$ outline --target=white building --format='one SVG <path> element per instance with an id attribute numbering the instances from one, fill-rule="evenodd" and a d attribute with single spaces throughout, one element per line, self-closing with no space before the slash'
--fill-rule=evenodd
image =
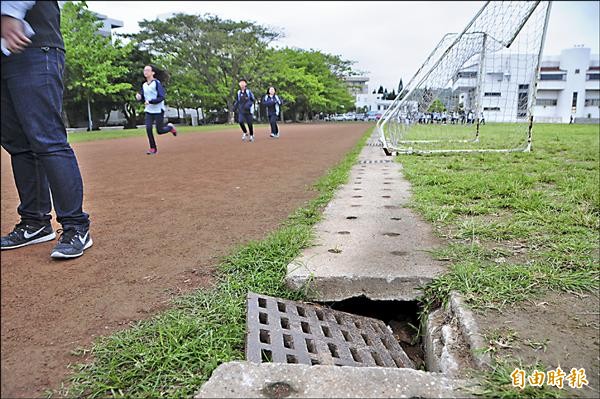
<path id="1" fill-rule="evenodd" d="M 374 93 L 362 93 L 356 95 L 355 101 L 355 105 L 357 109 L 364 108 L 368 111 L 384 111 L 392 104 L 393 100 L 387 100 L 383 99 L 384 94 Z"/>
<path id="2" fill-rule="evenodd" d="M 576 122 L 583 122 L 587 120 L 597 122 L 600 117 L 600 58 L 598 54 L 592 55 L 589 48 L 577 47 L 563 50 L 559 56 L 545 56 L 541 65 L 536 104 L 533 111 L 535 119 L 540 122 L 557 122 L 568 123 L 572 115 Z"/>
<path id="3" fill-rule="evenodd" d="M 575 123 L 588 122 L 598 122 L 600 117 L 600 64 L 599 55 L 592 55 L 589 48 L 577 47 L 563 50 L 559 56 L 544 56 L 541 63 L 535 103 L 532 110 L 536 122 L 569 123 L 572 116 Z M 516 54 L 508 56 L 489 57 L 485 63 L 485 75 L 482 82 L 482 110 L 486 121 L 519 121 L 526 116 L 527 112 L 532 69 L 528 67 L 535 64 L 535 56 L 528 54 Z M 457 95 L 465 110 L 472 109 L 477 86 L 479 65 L 473 64 L 461 70 L 453 80 L 452 88 Z"/>
<path id="4" fill-rule="evenodd" d="M 367 82 L 369 81 L 369 78 L 364 76 L 349 76 L 345 78 L 349 91 L 355 98 L 355 105 L 356 109 L 363 109 L 366 107 L 366 111 L 383 111 L 388 108 L 392 101 L 392 100 L 383 100 L 383 94 L 369 93 Z"/>

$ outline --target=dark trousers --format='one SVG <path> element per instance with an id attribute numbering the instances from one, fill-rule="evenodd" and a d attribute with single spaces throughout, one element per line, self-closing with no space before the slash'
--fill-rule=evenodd
<path id="1" fill-rule="evenodd" d="M 277 114 L 269 114 L 268 117 L 271 128 L 271 133 L 276 134 L 280 133 L 279 132 L 277 122 L 278 117 Z"/>
<path id="2" fill-rule="evenodd" d="M 253 136 L 253 118 L 251 114 L 240 113 L 238 116 L 238 121 L 240 125 L 241 129 L 243 133 L 247 133 L 249 129 L 250 136 Z M 248 130 L 247 130 L 245 125 L 244 124 L 245 122 L 248 126 Z"/>
<path id="3" fill-rule="evenodd" d="M 63 96 L 63 76 L 65 55 L 62 50 L 51 48 L 27 48 L 21 53 L 1 57 L 1 145 L 10 154 L 14 179 L 20 201 L 17 211 L 23 222 L 34 224 L 44 224 L 49 222 L 51 218 L 50 212 L 53 203 L 58 221 L 64 228 L 70 226 L 89 227 L 89 216 L 82 210 L 83 196 L 83 184 L 76 157 L 67 140 L 67 133 L 61 116 Z"/>
<path id="4" fill-rule="evenodd" d="M 167 133 L 171 131 L 170 127 L 164 125 L 164 110 L 160 113 L 145 113 L 145 120 L 146 130 L 149 142 L 150 148 L 156 149 L 156 143 L 153 134 L 153 124 L 156 124 L 156 129 L 158 134 L 161 135 Z"/>

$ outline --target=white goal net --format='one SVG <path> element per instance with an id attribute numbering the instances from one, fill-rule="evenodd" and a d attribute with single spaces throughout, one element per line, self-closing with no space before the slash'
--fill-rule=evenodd
<path id="1" fill-rule="evenodd" d="M 377 125 L 380 138 L 387 153 L 492 152 L 531 151 L 533 118 L 532 113 L 542 52 L 551 5 L 549 1 L 491 1 L 486 3 L 461 33 L 449 33 L 444 36 L 406 86 L 386 111 Z"/>

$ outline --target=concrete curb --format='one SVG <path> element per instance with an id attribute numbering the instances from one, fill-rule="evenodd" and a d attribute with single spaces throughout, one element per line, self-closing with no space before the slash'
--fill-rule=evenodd
<path id="1" fill-rule="evenodd" d="M 374 367 L 312 366 L 297 364 L 263 363 L 259 364 L 236 361 L 220 365 L 213 373 L 209 381 L 202 386 L 194 398 L 279 398 L 283 397 L 298 398 L 364 398 L 368 397 L 385 398 L 415 398 L 457 398 L 472 397 L 467 390 L 472 385 L 472 381 L 455 379 L 439 374 L 410 369 Z"/>
<path id="2" fill-rule="evenodd" d="M 471 353 L 478 367 L 483 368 L 491 368 L 491 358 L 488 353 L 482 352 L 487 348 L 483 336 L 480 332 L 472 312 L 468 308 L 464 303 L 462 296 L 454 290 L 450 295 L 450 307 L 453 314 L 457 316 L 458 324 L 461 333 L 469 345 Z"/>

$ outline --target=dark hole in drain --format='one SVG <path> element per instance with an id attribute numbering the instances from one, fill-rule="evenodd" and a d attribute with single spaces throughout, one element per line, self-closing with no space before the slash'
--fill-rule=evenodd
<path id="1" fill-rule="evenodd" d="M 322 311 L 317 309 L 318 310 L 315 310 L 316 315 L 318 320 L 321 321 L 325 320 L 324 319 L 324 315 Z"/>
<path id="2" fill-rule="evenodd" d="M 325 337 L 331 338 L 331 332 L 328 326 L 321 325 L 321 329 Z"/>
<path id="3" fill-rule="evenodd" d="M 353 196 L 351 197 L 353 198 L 362 198 L 362 195 L 355 195 Z"/>
<path id="4" fill-rule="evenodd" d="M 285 318 L 281 318 L 280 321 L 281 327 L 284 329 L 290 329 L 289 323 L 289 319 Z"/>
<path id="5" fill-rule="evenodd" d="M 388 185 L 392 183 L 389 182 L 385 182 L 382 184 Z"/>
<path id="6" fill-rule="evenodd" d="M 365 334 L 361 334 L 361 336 L 366 345 L 371 346 L 373 344 L 372 341 L 369 336 Z"/>
<path id="7" fill-rule="evenodd" d="M 294 355 L 288 354 L 287 353 L 286 358 L 287 363 L 291 363 L 294 364 L 298 363 L 297 360 L 297 359 Z"/>
<path id="8" fill-rule="evenodd" d="M 341 330 L 341 332 L 343 336 L 345 341 L 348 342 L 352 342 L 351 336 L 350 335 L 347 331 L 343 330 Z"/>
<path id="9" fill-rule="evenodd" d="M 306 317 L 306 313 L 305 309 L 299 306 L 296 307 L 298 315 L 304 317 Z"/>
<path id="10" fill-rule="evenodd" d="M 369 317 L 381 320 L 392 329 L 394 336 L 408 356 L 415 364 L 416 369 L 425 369 L 423 345 L 420 338 L 417 333 L 418 327 L 420 322 L 418 316 L 421 311 L 421 306 L 419 302 L 415 301 L 377 301 L 361 296 L 337 302 L 330 302 L 325 304 L 333 309 L 361 316 Z M 360 333 L 360 335 L 367 346 L 373 346 L 377 344 L 369 335 Z M 355 324 L 358 329 L 365 327 L 364 323 L 355 321 Z M 383 360 L 374 358 L 376 364 L 384 364 Z M 400 359 L 393 359 L 397 365 L 402 363 Z M 383 342 L 384 346 L 388 347 L 389 343 Z M 361 361 L 356 359 L 353 354 L 354 361 Z M 388 330 L 388 327 L 380 327 Z M 342 330 L 345 340 L 346 336 Z"/>
<path id="11" fill-rule="evenodd" d="M 391 198 L 391 196 L 387 195 L 383 195 L 382 198 Z"/>
<path id="12" fill-rule="evenodd" d="M 387 233 L 382 233 L 382 235 L 390 237 L 396 237 L 400 235 L 400 233 L 390 232 L 385 232 Z"/>
<path id="13" fill-rule="evenodd" d="M 399 217 L 392 217 L 389 219 L 396 221 L 403 220 Z"/>
<path id="14" fill-rule="evenodd" d="M 348 231 L 338 231 L 337 233 L 341 235 L 347 235 L 351 233 Z"/>
<path id="15" fill-rule="evenodd" d="M 267 307 L 266 300 L 265 298 L 258 298 L 258 306 L 262 308 L 266 308 Z"/>
<path id="16" fill-rule="evenodd" d="M 357 350 L 354 348 L 350 348 L 350 352 L 352 357 L 354 361 L 360 363 L 362 362 Z"/>
<path id="17" fill-rule="evenodd" d="M 284 333 L 283 338 L 284 347 L 290 349 L 294 349 L 294 345 L 293 338 L 291 335 L 285 334 Z"/>
<path id="18" fill-rule="evenodd" d="M 355 188 L 352 190 L 357 191 L 363 190 L 360 188 Z"/>
<path id="19" fill-rule="evenodd" d="M 331 354 L 333 358 L 339 358 L 339 354 L 336 345 L 332 343 L 328 343 L 328 347 Z"/>
<path id="20" fill-rule="evenodd" d="M 259 315 L 259 320 L 260 324 L 268 324 L 268 315 L 266 313 L 260 312 Z"/>
<path id="21" fill-rule="evenodd" d="M 340 315 L 339 314 L 335 314 L 334 317 L 337 324 L 342 325 L 343 323 L 343 321 Z"/>
<path id="22" fill-rule="evenodd" d="M 306 338 L 305 340 L 307 349 L 308 353 L 317 354 L 315 345 L 314 340 Z"/>
<path id="23" fill-rule="evenodd" d="M 279 311 L 283 313 L 286 311 L 286 306 L 285 304 L 281 302 L 277 302 L 277 306 Z"/>
<path id="24" fill-rule="evenodd" d="M 350 220 L 354 220 L 358 218 L 355 216 L 347 216 L 346 219 Z"/>
<path id="25" fill-rule="evenodd" d="M 311 360 L 311 365 L 318 365 L 320 364 L 318 360 L 312 359 Z"/>
<path id="26" fill-rule="evenodd" d="M 371 352 L 371 356 L 372 356 L 377 366 L 383 366 L 385 365 L 380 356 L 377 352 Z"/>
<path id="27" fill-rule="evenodd" d="M 261 358 L 263 362 L 271 362 L 272 360 L 272 353 L 270 350 L 266 349 L 261 349 Z"/>
<path id="28" fill-rule="evenodd" d="M 270 335 L 268 330 L 265 330 L 261 329 L 259 333 L 259 339 L 261 343 L 270 344 Z"/>
<path id="29" fill-rule="evenodd" d="M 311 333 L 310 326 L 308 322 L 301 322 L 301 328 L 304 333 L 309 334 Z"/>

